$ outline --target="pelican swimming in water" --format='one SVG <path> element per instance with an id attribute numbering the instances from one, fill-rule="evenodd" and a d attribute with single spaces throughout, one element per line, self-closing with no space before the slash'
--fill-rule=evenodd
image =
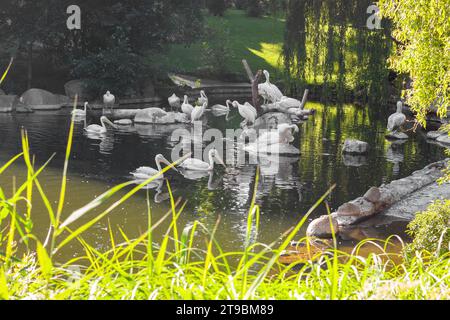
<path id="1" fill-rule="evenodd" d="M 263 144 L 264 145 L 284 144 L 288 144 L 294 141 L 293 131 L 297 133 L 300 131 L 297 125 L 280 124 L 277 130 L 263 133 L 257 140 L 256 143 L 259 145 Z"/>
<path id="2" fill-rule="evenodd" d="M 157 169 L 156 169 L 149 167 L 141 167 L 130 173 L 136 179 L 144 181 L 149 179 L 154 176 L 158 175 L 162 170 L 161 163 L 163 163 L 171 167 L 171 163 L 161 154 L 159 154 L 155 156 L 155 161 Z M 155 176 L 155 180 L 160 180 L 164 179 L 164 175 L 162 174 L 156 177 Z"/>
<path id="3" fill-rule="evenodd" d="M 201 106 L 205 104 L 205 102 L 208 106 L 209 101 L 208 96 L 207 98 L 206 94 L 204 90 L 201 90 L 200 93 L 200 98 L 198 98 L 198 101 L 197 99 L 199 105 Z"/>
<path id="4" fill-rule="evenodd" d="M 194 108 L 191 114 L 191 123 L 193 123 L 198 120 L 202 117 L 206 109 L 208 103 L 206 102 L 204 102 L 202 106 L 198 106 L 194 107 Z"/>
<path id="5" fill-rule="evenodd" d="M 270 75 L 268 71 L 264 70 L 263 74 L 264 73 L 266 80 L 267 81 L 263 83 L 258 85 L 258 89 L 259 95 L 263 97 L 265 101 L 264 100 L 264 104 L 266 104 L 268 100 L 269 101 L 273 103 L 280 101 L 284 95 L 283 94 L 276 85 L 272 84 L 270 81 Z"/>
<path id="6" fill-rule="evenodd" d="M 192 113 L 192 112 L 194 108 L 190 103 L 189 105 L 188 96 L 186 95 L 184 95 L 184 101 L 182 105 L 181 106 L 182 112 L 191 117 Z"/>
<path id="7" fill-rule="evenodd" d="M 110 91 L 107 91 L 105 95 L 103 97 L 103 102 L 105 106 L 105 109 L 109 109 L 108 108 L 112 111 L 113 108 L 115 103 L 115 96 L 110 93 Z"/>
<path id="8" fill-rule="evenodd" d="M 181 99 L 174 93 L 173 95 L 168 98 L 168 102 L 171 108 L 174 109 L 174 108 L 177 109 L 181 108 Z"/>
<path id="9" fill-rule="evenodd" d="M 217 104 L 211 107 L 212 111 L 218 113 L 226 113 L 230 111 L 230 105 L 232 104 L 231 100 L 227 100 L 226 103 L 226 105 Z"/>
<path id="10" fill-rule="evenodd" d="M 116 129 L 117 129 L 117 126 L 112 123 L 109 119 L 104 116 L 103 115 L 100 119 L 101 126 L 96 124 L 89 125 L 89 126 L 83 129 L 89 134 L 103 134 L 107 132 L 107 129 L 105 124 L 107 124 Z"/>
<path id="11" fill-rule="evenodd" d="M 239 109 L 239 113 L 244 119 L 243 125 L 250 123 L 254 124 L 256 120 L 257 116 L 257 112 L 255 108 L 249 103 L 247 102 L 243 105 L 236 101 L 233 101 L 232 106 Z"/>
<path id="12" fill-rule="evenodd" d="M 211 149 L 209 152 L 208 156 L 209 160 L 209 163 L 195 158 L 190 158 L 183 161 L 179 166 L 180 167 L 186 170 L 197 171 L 202 171 L 202 172 L 214 170 L 214 166 L 215 162 L 216 161 L 225 167 L 225 165 L 218 152 L 216 149 Z"/>
<path id="13" fill-rule="evenodd" d="M 86 117 L 87 113 L 88 102 L 85 102 L 84 105 L 84 110 L 76 109 L 72 111 L 72 115 L 75 117 Z"/>
<path id="14" fill-rule="evenodd" d="M 388 120 L 388 124 L 387 129 L 392 133 L 397 133 L 402 127 L 406 122 L 407 119 L 405 114 L 403 114 L 403 104 L 400 100 L 397 104 L 397 112 L 390 116 Z"/>

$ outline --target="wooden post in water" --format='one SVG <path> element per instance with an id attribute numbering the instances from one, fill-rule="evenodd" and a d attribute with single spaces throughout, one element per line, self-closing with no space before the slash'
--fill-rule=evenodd
<path id="1" fill-rule="evenodd" d="M 251 84 L 252 86 L 252 103 L 255 108 L 259 111 L 261 111 L 261 106 L 259 97 L 258 86 L 260 80 L 262 76 L 262 71 L 258 70 L 255 76 L 254 76 L 252 71 L 246 59 L 243 59 L 242 62 L 248 76 Z"/>

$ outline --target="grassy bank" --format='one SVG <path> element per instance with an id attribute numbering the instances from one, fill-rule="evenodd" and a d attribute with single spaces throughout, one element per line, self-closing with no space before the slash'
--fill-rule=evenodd
<path id="1" fill-rule="evenodd" d="M 120 238 L 114 237 L 111 225 L 105 232 L 110 239 L 110 248 L 99 249 L 82 238 L 100 219 L 105 219 L 155 177 L 137 185 L 131 181 L 113 188 L 75 212 L 65 212 L 64 203 L 77 195 L 66 189 L 68 161 L 71 151 L 73 125 L 70 130 L 65 164 L 61 179 L 61 191 L 57 205 L 49 202 L 44 188 L 38 180 L 46 165 L 36 168 L 30 151 L 26 132 L 22 136 L 23 152 L 0 168 L 0 176 L 15 162 L 23 161 L 27 171 L 27 179 L 17 182 L 13 192 L 0 189 L 0 299 L 256 299 L 447 299 L 450 295 L 450 257 L 422 251 L 405 260 L 399 259 L 399 255 L 387 252 L 388 242 L 367 241 L 357 246 L 351 254 L 338 251 L 336 238 L 326 250 L 313 250 L 311 239 L 300 239 L 304 252 L 304 259 L 288 264 L 280 264 L 280 259 L 293 240 L 297 240 L 297 233 L 317 206 L 325 199 L 331 190 L 300 218 L 297 225 L 271 244 L 258 243 L 257 239 L 260 217 L 259 208 L 253 200 L 248 213 L 245 249 L 241 252 L 224 252 L 215 238 L 215 231 L 221 227 L 220 218 L 212 231 L 198 221 L 188 226 L 180 225 L 178 218 L 183 214 L 185 202 L 171 198 L 171 208 L 158 222 L 153 219 L 149 197 L 148 202 L 147 228 L 138 239 L 130 239 L 122 232 Z M 33 233 L 33 205 L 37 200 L 45 203 L 51 226 L 47 239 L 38 239 Z M 84 254 L 62 261 L 57 254 L 76 242 L 84 248 Z M 170 223 L 162 238 L 154 238 L 154 231 L 162 226 L 165 221 Z M 377 253 L 362 255 L 363 248 L 369 244 L 378 248 Z M 123 191 L 127 193 L 118 199 L 114 196 Z M 93 218 L 92 210 L 102 208 Z"/>
<path id="2" fill-rule="evenodd" d="M 218 17 L 207 15 L 205 18 L 207 25 L 214 28 L 221 28 L 225 27 L 229 32 L 229 44 L 232 57 L 228 66 L 229 72 L 241 74 L 245 74 L 240 60 L 246 59 L 254 69 L 266 69 L 272 72 L 280 70 L 279 60 L 282 49 L 285 23 L 283 19 L 272 17 L 253 18 L 246 16 L 245 11 L 235 10 L 228 10 L 224 17 Z M 177 72 L 194 73 L 205 65 L 202 60 L 202 44 L 200 40 L 199 42 L 187 47 L 183 45 L 173 45 L 169 47 L 168 54 L 162 57 L 161 62 L 167 65 L 169 70 Z"/>

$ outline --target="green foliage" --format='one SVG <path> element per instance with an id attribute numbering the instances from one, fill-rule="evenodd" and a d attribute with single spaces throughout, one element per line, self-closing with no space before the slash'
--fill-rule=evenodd
<path id="1" fill-rule="evenodd" d="M 247 15 L 251 17 L 260 17 L 263 13 L 264 12 L 263 8 L 263 4 L 261 0 L 247 0 L 247 7 L 246 12 L 247 10 Z"/>
<path id="2" fill-rule="evenodd" d="M 447 116 L 447 108 L 450 104 L 450 6 L 448 0 L 443 1 L 391 0 L 380 0 L 379 5 L 383 16 L 392 20 L 394 28 L 393 35 L 399 43 L 396 52 L 391 59 L 391 64 L 398 72 L 409 75 L 412 80 L 412 87 L 404 93 L 407 102 L 416 114 L 419 122 L 424 126 L 426 125 L 426 116 L 432 105 L 438 107 L 438 115 Z"/>
<path id="3" fill-rule="evenodd" d="M 227 9 L 227 1 L 225 0 L 207 0 L 206 3 L 206 5 L 210 13 L 215 16 L 223 16 L 225 12 Z"/>
<path id="4" fill-rule="evenodd" d="M 450 200 L 438 201 L 433 204 L 425 211 L 418 214 L 414 220 L 408 227 L 408 233 L 414 238 L 413 242 L 406 247 L 406 252 L 413 255 L 416 251 L 420 252 L 425 250 L 429 252 L 435 252 L 438 254 L 448 254 L 450 246 Z"/>
<path id="5" fill-rule="evenodd" d="M 221 23 L 213 28 L 208 28 L 206 31 L 206 38 L 202 44 L 202 60 L 206 69 L 212 74 L 221 76 L 220 75 L 224 73 L 229 72 L 229 65 L 230 61 L 233 57 L 229 41 L 230 37 L 230 32 L 225 23 Z"/>

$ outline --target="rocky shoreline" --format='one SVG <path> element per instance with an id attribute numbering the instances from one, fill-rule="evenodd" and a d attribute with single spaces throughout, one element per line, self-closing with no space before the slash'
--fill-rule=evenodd
<path id="1" fill-rule="evenodd" d="M 411 175 L 405 178 L 394 181 L 389 184 L 378 187 L 373 187 L 367 191 L 365 195 L 359 198 L 344 204 L 335 212 L 331 214 L 331 217 L 327 215 L 321 217 L 311 222 L 307 230 L 307 235 L 311 237 L 322 238 L 326 239 L 332 237 L 332 231 L 338 234 L 347 227 L 356 225 L 384 213 L 387 209 L 392 208 L 403 200 L 416 194 L 435 184 L 437 180 L 443 176 L 443 171 L 446 167 L 449 159 L 428 165 L 423 169 L 415 172 Z M 333 231 L 330 227 L 333 226 Z M 330 223 L 331 218 L 332 224 Z"/>

